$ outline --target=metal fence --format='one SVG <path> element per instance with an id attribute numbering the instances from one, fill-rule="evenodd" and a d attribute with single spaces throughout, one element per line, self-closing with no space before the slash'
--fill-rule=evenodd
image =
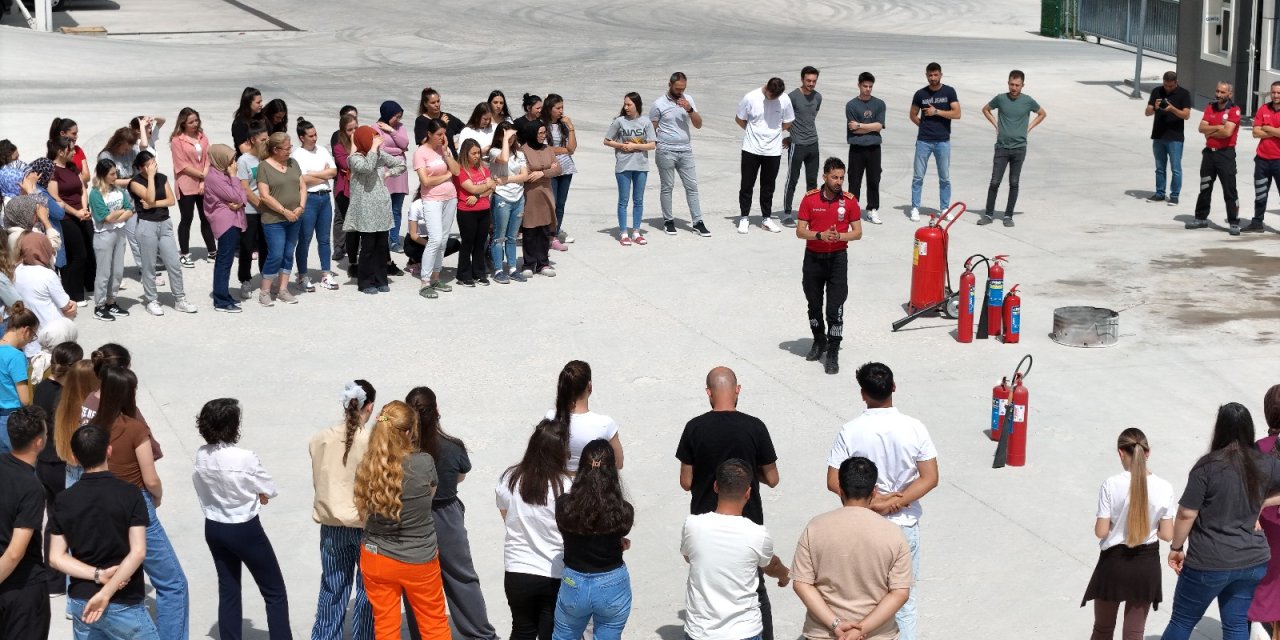
<path id="1" fill-rule="evenodd" d="M 1077 0 L 1076 28 L 1079 33 L 1137 46 L 1140 6 L 1143 0 Z M 1145 35 L 1143 45 L 1149 51 L 1176 56 L 1179 6 L 1178 0 L 1146 0 L 1146 18 L 1144 27 Z"/>

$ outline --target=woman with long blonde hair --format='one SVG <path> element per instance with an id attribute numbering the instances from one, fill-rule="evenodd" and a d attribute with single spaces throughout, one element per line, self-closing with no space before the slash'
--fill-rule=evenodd
<path id="1" fill-rule="evenodd" d="M 1142 640 L 1148 610 L 1153 606 L 1157 608 L 1162 599 L 1160 572 L 1159 540 L 1169 541 L 1173 535 L 1174 496 L 1171 484 L 1151 473 L 1147 467 L 1150 446 L 1144 433 L 1137 428 L 1128 428 L 1121 433 L 1117 442 L 1117 453 L 1124 471 L 1106 479 L 1100 488 L 1094 533 L 1100 540 L 1101 553 L 1081 605 L 1094 599 L 1094 622 L 1092 640 L 1109 640 L 1113 638 L 1120 601 L 1125 603 L 1122 636 L 1125 640 Z"/>
<path id="2" fill-rule="evenodd" d="M 399 639 L 401 626 L 400 603 L 404 593 L 414 614 L 421 637 L 427 640 L 449 640 L 451 633 L 445 611 L 445 604 L 432 509 L 432 499 L 438 483 L 435 462 L 429 454 L 418 450 L 418 413 L 403 402 L 393 401 L 383 407 L 376 420 L 366 453 L 357 470 L 354 494 L 356 508 L 365 521 L 360 564 L 374 619 L 374 637 L 383 640 Z"/>
<path id="3" fill-rule="evenodd" d="M 88 396 L 99 389 L 100 383 L 91 360 L 81 360 L 71 365 L 61 379 L 63 387 L 61 397 L 54 415 L 54 445 L 57 455 L 67 466 L 67 477 L 66 486 L 70 486 L 78 480 L 83 471 L 75 459 L 70 446 L 72 435 L 82 424 L 82 405 Z"/>

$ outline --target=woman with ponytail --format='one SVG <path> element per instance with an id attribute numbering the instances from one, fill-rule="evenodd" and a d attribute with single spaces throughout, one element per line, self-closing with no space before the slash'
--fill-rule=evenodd
<path id="1" fill-rule="evenodd" d="M 614 451 L 614 458 L 617 469 L 623 468 L 623 452 L 616 422 L 608 416 L 590 411 L 589 398 L 593 391 L 590 364 L 575 359 L 564 366 L 558 378 L 555 406 L 545 417 L 560 423 L 565 429 L 569 451 L 568 468 L 572 474 L 578 467 L 580 455 L 587 443 L 597 439 L 607 440 Z"/>
<path id="2" fill-rule="evenodd" d="M 6 427 L 10 415 L 19 409 L 32 403 L 33 387 L 29 380 L 27 359 L 24 351 L 29 343 L 35 340 L 40 321 L 34 312 L 26 308 L 22 302 L 16 302 L 10 309 L 7 325 L 0 340 L 0 455 L 11 453 L 12 449 Z"/>
<path id="3" fill-rule="evenodd" d="M 1192 467 L 1177 511 L 1167 564 L 1178 574 L 1170 622 L 1161 640 L 1187 640 L 1211 603 L 1218 600 L 1223 640 L 1246 640 L 1249 636 L 1248 612 L 1257 586 L 1266 573 L 1270 550 L 1266 537 L 1257 525 L 1263 508 L 1280 504 L 1280 458 L 1262 455 L 1255 446 L 1255 430 L 1251 414 L 1243 405 L 1233 402 L 1219 407 L 1209 452 Z"/>
<path id="4" fill-rule="evenodd" d="M 1255 591 L 1253 602 L 1248 613 L 1248 620 L 1270 625 L 1273 640 L 1280 640 L 1280 507 L 1267 507 L 1262 510 L 1259 521 L 1270 548 L 1270 557 L 1266 574 Z M 1265 456 L 1280 457 L 1280 447 L 1277 447 L 1277 436 L 1280 436 L 1280 384 L 1271 387 L 1265 394 L 1263 404 L 1264 416 L 1268 426 L 1268 435 L 1257 441 L 1258 448 Z"/>
<path id="5" fill-rule="evenodd" d="M 457 486 L 472 469 L 465 443 L 444 432 L 440 425 L 440 414 L 435 393 L 428 387 L 417 387 L 410 391 L 405 401 L 418 415 L 418 450 L 430 455 L 435 463 L 438 482 L 432 501 L 432 512 L 439 553 L 441 575 L 452 623 L 462 637 L 480 640 L 497 639 L 496 631 L 487 616 L 487 610 L 479 579 L 474 567 L 465 522 L 465 508 L 457 494 Z"/>
<path id="6" fill-rule="evenodd" d="M 354 488 L 357 469 L 368 447 L 370 434 L 364 427 L 373 411 L 377 390 L 366 380 L 355 380 L 346 383 L 341 396 L 344 421 L 313 436 L 309 443 L 314 487 L 313 520 L 320 525 L 320 549 L 322 573 L 312 638 L 319 640 L 338 640 L 343 637 L 348 600 L 354 579 L 355 589 L 352 629 L 355 640 L 368 640 L 373 637 L 373 620 L 363 581 L 358 571 L 364 521 L 357 511 L 354 500 Z"/>
<path id="7" fill-rule="evenodd" d="M 37 459 L 36 474 L 45 490 L 47 508 L 52 509 L 54 499 L 66 488 L 66 463 L 57 455 L 54 418 L 63 393 L 63 385 L 73 365 L 83 361 L 83 348 L 75 342 L 62 342 L 52 348 L 49 368 L 45 372 L 45 376 L 35 387 L 33 404 L 44 410 L 46 422 L 46 442 Z M 66 594 L 66 576 L 51 569 L 47 572 L 50 595 Z M 51 535 L 46 527 L 43 547 L 48 555 Z"/>
<path id="8" fill-rule="evenodd" d="M 1118 457 L 1124 471 L 1106 479 L 1100 489 L 1094 530 L 1102 551 L 1081 605 L 1094 599 L 1094 624 L 1091 640 L 1109 640 L 1113 638 L 1120 602 L 1125 603 L 1122 633 L 1123 640 L 1142 640 L 1149 608 L 1157 607 L 1162 600 L 1158 539 L 1169 541 L 1173 531 L 1173 489 L 1169 483 L 1151 473 L 1146 466 L 1151 450 L 1145 435 L 1140 429 L 1128 428 L 1120 434 L 1117 444 Z"/>
<path id="9" fill-rule="evenodd" d="M 435 464 L 431 455 L 418 450 L 418 415 L 404 402 L 393 401 L 382 408 L 374 425 L 367 452 L 357 471 L 355 486 L 355 505 L 366 522 L 360 562 L 370 604 L 374 612 L 375 638 L 382 640 L 398 640 L 400 636 L 402 594 L 411 609 L 421 638 L 425 640 L 450 640 L 451 633 L 446 612 L 432 508 L 432 499 L 438 484 Z"/>
<path id="10" fill-rule="evenodd" d="M 56 410 L 52 415 L 54 451 L 64 464 L 63 487 L 68 488 L 76 483 L 83 474 L 83 469 L 73 455 L 71 448 L 71 439 L 76 430 L 86 422 L 84 406 L 92 396 L 94 403 L 94 415 L 98 405 L 97 396 L 100 386 L 100 381 L 92 362 L 87 359 L 72 364 L 62 379 L 62 390 Z"/>

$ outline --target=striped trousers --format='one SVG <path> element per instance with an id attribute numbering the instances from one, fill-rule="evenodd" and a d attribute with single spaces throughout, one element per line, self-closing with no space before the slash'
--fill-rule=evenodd
<path id="1" fill-rule="evenodd" d="M 348 602 L 353 581 L 355 585 L 355 599 L 353 607 L 352 640 L 372 640 L 374 636 L 372 613 L 359 570 L 360 546 L 364 530 L 357 528 L 321 525 L 320 542 L 322 573 L 315 620 L 311 636 L 312 640 L 342 640 Z"/>

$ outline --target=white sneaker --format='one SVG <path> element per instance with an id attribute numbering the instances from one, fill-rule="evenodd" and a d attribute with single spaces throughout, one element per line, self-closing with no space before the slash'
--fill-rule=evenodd
<path id="1" fill-rule="evenodd" d="M 868 219 L 871 223 L 876 224 L 882 224 L 882 221 L 878 215 L 878 210 L 872 209 L 867 211 Z"/>
<path id="2" fill-rule="evenodd" d="M 154 316 L 163 316 L 164 312 L 162 306 L 156 301 L 148 302 L 145 308 L 148 313 Z"/>
<path id="3" fill-rule="evenodd" d="M 775 233 L 778 233 L 782 231 L 782 228 L 771 218 L 766 218 L 762 221 L 761 226 L 762 228 Z"/>
<path id="4" fill-rule="evenodd" d="M 196 306 L 190 303 L 184 298 L 176 301 L 175 305 L 175 309 L 180 312 L 187 313 L 196 313 L 198 310 Z"/>
<path id="5" fill-rule="evenodd" d="M 321 287 L 331 290 L 335 290 L 339 288 L 339 284 L 334 276 L 330 273 L 326 273 L 320 283 Z"/>
<path id="6" fill-rule="evenodd" d="M 914 222 L 920 221 L 920 213 L 918 208 L 914 207 L 910 210 L 910 220 Z"/>
<path id="7" fill-rule="evenodd" d="M 303 275 L 299 275 L 296 281 L 299 288 L 305 292 L 315 292 L 315 285 L 308 276 Z"/>
<path id="8" fill-rule="evenodd" d="M 571 244 L 575 242 L 575 239 L 567 234 L 565 234 L 563 240 L 563 242 L 567 244 Z"/>
<path id="9" fill-rule="evenodd" d="M 76 302 L 76 306 L 81 308 L 86 307 L 88 306 L 89 302 L 86 298 L 85 300 L 78 301 Z"/>
<path id="10" fill-rule="evenodd" d="M 747 234 L 749 229 L 749 220 L 747 216 L 741 216 L 737 225 L 737 229 L 738 233 L 743 234 Z"/>

